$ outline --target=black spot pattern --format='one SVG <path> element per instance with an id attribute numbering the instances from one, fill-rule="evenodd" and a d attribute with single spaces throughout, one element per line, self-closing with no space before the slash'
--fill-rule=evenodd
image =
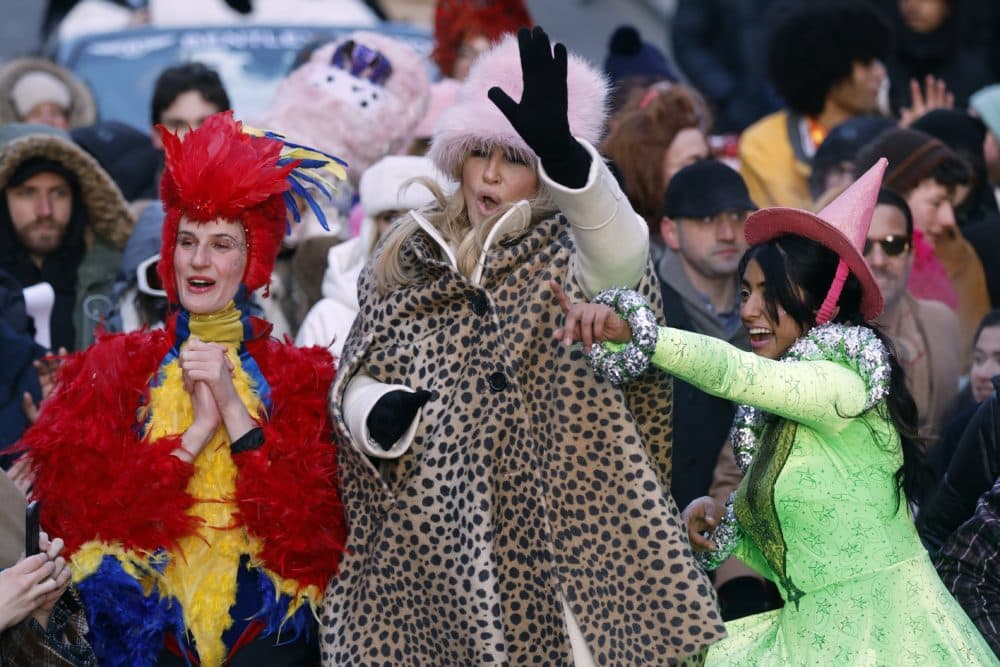
<path id="1" fill-rule="evenodd" d="M 328 587 L 321 617 L 322 658 L 327 665 L 573 665 L 559 595 L 567 600 L 598 665 L 700 664 L 706 647 L 725 634 L 709 580 L 696 566 L 670 493 L 671 386 L 669 377 L 653 369 L 623 391 L 596 380 L 579 352 L 566 349 L 550 338 L 562 315 L 546 281 L 555 275 L 575 300 L 585 297 L 571 274 L 573 247 L 568 222 L 559 217 L 540 223 L 514 243 L 497 244 L 490 252 L 481 286 L 473 285 L 442 261 L 432 240 L 420 234 L 404 249 L 407 260 L 420 267 L 426 283 L 378 297 L 367 269 L 358 282 L 362 311 L 349 337 L 330 401 L 341 439 L 342 490 L 350 533 L 340 575 Z M 347 379 L 360 369 L 379 380 L 433 391 L 410 451 L 377 469 L 348 442 L 340 404 Z M 639 287 L 659 311 L 661 294 L 649 266 Z"/>

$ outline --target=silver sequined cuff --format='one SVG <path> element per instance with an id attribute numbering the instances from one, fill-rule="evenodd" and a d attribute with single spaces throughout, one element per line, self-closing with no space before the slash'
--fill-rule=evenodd
<path id="1" fill-rule="evenodd" d="M 741 530 L 734 512 L 734 492 L 727 501 L 721 522 L 712 535 L 717 547 L 714 551 L 699 552 L 695 554 L 697 560 L 704 570 L 715 570 L 732 555 L 741 537 Z"/>
<path id="2" fill-rule="evenodd" d="M 603 291 L 594 298 L 593 302 L 614 308 L 619 316 L 628 321 L 632 332 L 632 340 L 619 350 L 613 351 L 602 345 L 593 346 L 588 358 L 590 364 L 597 374 L 615 385 L 619 385 L 642 374 L 648 366 L 656 345 L 658 328 L 654 314 L 646 300 L 636 291 L 622 288 L 611 288 Z"/>

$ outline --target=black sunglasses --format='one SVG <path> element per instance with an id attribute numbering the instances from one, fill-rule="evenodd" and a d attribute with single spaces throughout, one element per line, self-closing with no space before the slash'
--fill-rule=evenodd
<path id="1" fill-rule="evenodd" d="M 898 256 L 904 252 L 909 248 L 911 240 L 909 236 L 899 235 L 889 235 L 880 239 L 866 239 L 864 244 L 863 253 L 865 256 L 869 255 L 873 248 L 875 243 L 878 243 L 885 255 L 892 257 Z"/>

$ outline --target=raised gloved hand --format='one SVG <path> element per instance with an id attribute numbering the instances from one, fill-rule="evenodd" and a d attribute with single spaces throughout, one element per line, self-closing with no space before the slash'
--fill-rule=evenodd
<path id="1" fill-rule="evenodd" d="M 488 92 L 488 97 L 506 117 L 528 146 L 537 154 L 549 176 L 558 183 L 575 189 L 585 185 L 590 165 L 590 155 L 573 137 L 570 131 L 568 117 L 567 66 L 567 52 L 564 45 L 557 43 L 553 50 L 548 35 L 538 26 L 530 30 L 523 28 L 517 33 L 523 81 L 523 90 L 520 102 L 516 102 L 501 88 L 494 86 Z"/>
<path id="2" fill-rule="evenodd" d="M 369 413 L 366 422 L 370 437 L 383 448 L 388 450 L 404 435 L 414 419 L 419 409 L 430 400 L 432 393 L 421 389 L 414 392 L 402 390 L 395 390 L 382 396 Z"/>

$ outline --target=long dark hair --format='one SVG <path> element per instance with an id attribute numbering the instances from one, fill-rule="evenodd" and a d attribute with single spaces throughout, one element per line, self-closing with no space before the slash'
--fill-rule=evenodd
<path id="1" fill-rule="evenodd" d="M 814 241 L 798 236 L 786 235 L 750 248 L 740 261 L 739 272 L 743 275 L 749 262 L 755 259 L 761 267 L 765 280 L 765 306 L 772 321 L 777 322 L 779 305 L 805 332 L 817 325 L 815 318 L 833 280 L 839 259 L 834 252 Z M 888 414 L 900 436 L 904 462 L 895 475 L 897 502 L 901 500 L 901 491 L 909 500 L 919 502 L 930 489 L 934 479 L 926 458 L 922 440 L 917 431 L 917 406 L 906 385 L 905 372 L 898 362 L 894 347 L 886 335 L 876 325 L 865 321 L 860 309 L 862 293 L 860 282 L 851 273 L 845 281 L 838 304 L 839 310 L 832 322 L 861 326 L 871 329 L 888 350 L 891 369 L 889 391 L 886 401 Z"/>

